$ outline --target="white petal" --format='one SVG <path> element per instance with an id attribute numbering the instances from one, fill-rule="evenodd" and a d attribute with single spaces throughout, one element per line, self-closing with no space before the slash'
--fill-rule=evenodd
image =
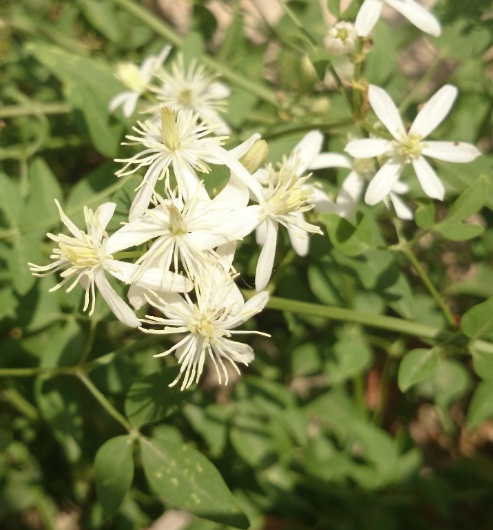
<path id="1" fill-rule="evenodd" d="M 109 112 L 113 112 L 119 107 L 125 105 L 129 98 L 130 99 L 135 98 L 135 93 L 130 91 L 125 91 L 118 94 L 111 99 L 108 105 Z M 137 97 L 138 99 L 138 94 Z"/>
<path id="2" fill-rule="evenodd" d="M 368 97 L 372 108 L 379 119 L 385 126 L 395 139 L 400 140 L 407 135 L 398 110 L 393 101 L 386 91 L 381 88 L 374 85 L 370 85 L 368 91 Z"/>
<path id="3" fill-rule="evenodd" d="M 103 270 L 100 270 L 95 273 L 95 282 L 102 296 L 112 311 L 119 320 L 128 326 L 135 328 L 140 326 L 141 324 L 131 308 L 122 299 L 110 285 L 104 274 Z"/>
<path id="4" fill-rule="evenodd" d="M 312 130 L 307 133 L 298 143 L 294 148 L 292 152 L 297 158 L 300 163 L 296 170 L 296 176 L 300 177 L 305 173 L 308 167 L 310 167 L 311 163 L 319 153 L 321 149 L 323 141 L 323 134 L 318 130 Z"/>
<path id="5" fill-rule="evenodd" d="M 261 138 L 261 135 L 258 133 L 254 133 L 248 138 L 239 145 L 232 149 L 228 151 L 234 158 L 238 159 L 245 155 L 252 147 L 255 143 L 255 142 Z"/>
<path id="6" fill-rule="evenodd" d="M 164 218 L 160 224 L 152 215 L 145 215 L 123 226 L 110 236 L 108 240 L 106 249 L 109 254 L 113 254 L 131 247 L 140 245 L 162 234 L 163 228 L 165 224 Z"/>
<path id="7" fill-rule="evenodd" d="M 337 213 L 342 217 L 349 219 L 353 216 L 357 203 L 360 198 L 364 184 L 364 180 L 356 171 L 351 171 L 344 181 L 338 194 L 336 199 Z"/>
<path id="8" fill-rule="evenodd" d="M 369 185 L 365 195 L 365 202 L 370 205 L 376 204 L 382 201 L 390 192 L 395 183 L 398 179 L 403 169 L 403 164 L 397 161 L 389 160 L 382 167 L 373 178 Z"/>
<path id="9" fill-rule="evenodd" d="M 440 35 L 441 31 L 441 27 L 439 22 L 436 17 L 419 4 L 411 0 L 386 0 L 388 4 L 398 11 L 410 21 L 414 25 L 423 31 L 436 37 Z"/>
<path id="10" fill-rule="evenodd" d="M 432 141 L 428 141 L 423 144 L 424 146 L 421 151 L 423 155 L 432 157 L 440 160 L 458 163 L 465 163 L 470 162 L 477 158 L 481 153 L 474 145 L 467 143 L 460 142 Z"/>
<path id="11" fill-rule="evenodd" d="M 303 237 L 299 235 L 299 230 L 293 229 L 292 225 L 288 225 L 287 229 L 291 244 L 293 248 L 298 256 L 307 256 L 309 249 L 309 237 L 305 234 Z M 303 221 L 304 217 L 302 213 L 294 212 L 291 217 L 296 217 Z"/>
<path id="12" fill-rule="evenodd" d="M 346 145 L 345 150 L 347 152 L 354 158 L 369 158 L 383 155 L 392 151 L 394 147 L 392 141 L 381 139 L 369 138 L 371 139 L 362 139 L 352 140 Z"/>
<path id="13" fill-rule="evenodd" d="M 124 116 L 128 118 L 129 117 L 133 114 L 136 108 L 140 96 L 141 95 L 137 93 L 133 93 L 127 97 L 127 99 L 123 105 L 122 111 Z"/>
<path id="14" fill-rule="evenodd" d="M 108 202 L 99 206 L 95 214 L 97 218 L 98 222 L 95 228 L 98 239 L 99 242 L 103 235 L 103 231 L 105 230 L 113 215 L 116 208 L 117 204 L 112 202 Z"/>
<path id="15" fill-rule="evenodd" d="M 365 0 L 357 14 L 355 22 L 355 28 L 359 36 L 365 37 L 370 33 L 378 20 L 383 4 L 382 0 Z"/>
<path id="16" fill-rule="evenodd" d="M 405 220 L 409 220 L 413 219 L 413 213 L 411 209 L 394 193 L 390 193 L 390 197 L 398 218 Z"/>
<path id="17" fill-rule="evenodd" d="M 153 194 L 156 183 L 162 170 L 161 164 L 156 164 L 150 167 L 144 178 L 144 182 L 138 191 L 131 205 L 129 213 L 129 220 L 132 221 L 138 218 L 147 210 Z"/>
<path id="18" fill-rule="evenodd" d="M 256 269 L 255 286 L 257 291 L 261 291 L 265 288 L 271 277 L 273 268 L 277 241 L 278 223 L 272 221 L 268 219 L 265 222 L 267 229 L 265 241 L 260 254 Z"/>
<path id="19" fill-rule="evenodd" d="M 336 213 L 336 206 L 334 202 L 330 198 L 325 191 L 317 186 L 312 186 L 312 196 L 309 202 L 314 204 L 314 211 L 318 213 L 331 212 Z"/>
<path id="20" fill-rule="evenodd" d="M 308 169 L 314 170 L 318 169 L 338 167 L 347 168 L 351 168 L 352 164 L 350 160 L 345 156 L 341 154 L 335 153 L 320 153 L 314 158 L 308 167 Z"/>
<path id="21" fill-rule="evenodd" d="M 433 199 L 443 200 L 445 193 L 444 187 L 433 168 L 429 164 L 424 157 L 421 156 L 412 160 L 412 164 L 420 184 L 426 195 Z"/>
<path id="22" fill-rule="evenodd" d="M 264 221 L 257 227 L 255 236 L 256 242 L 259 245 L 264 245 L 267 235 L 267 223 Z"/>
<path id="23" fill-rule="evenodd" d="M 449 112 L 457 96 L 458 92 L 457 88 L 451 85 L 446 85 L 438 91 L 426 102 L 417 115 L 409 131 L 409 134 L 415 134 L 419 135 L 423 138 L 427 136 L 442 122 Z"/>

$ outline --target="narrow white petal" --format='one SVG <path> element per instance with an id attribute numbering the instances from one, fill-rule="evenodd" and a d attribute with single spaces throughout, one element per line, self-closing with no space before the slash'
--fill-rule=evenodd
<path id="1" fill-rule="evenodd" d="M 264 245 L 267 235 L 267 223 L 268 222 L 264 221 L 257 227 L 255 236 L 256 242 L 259 245 Z"/>
<path id="2" fill-rule="evenodd" d="M 122 299 L 110 285 L 104 274 L 103 270 L 98 270 L 95 275 L 95 282 L 102 296 L 112 311 L 119 320 L 128 326 L 133 328 L 140 327 L 141 323 L 132 310 Z"/>
<path id="3" fill-rule="evenodd" d="M 423 155 L 445 161 L 460 163 L 465 163 L 470 162 L 477 158 L 482 153 L 473 145 L 468 143 L 460 142 L 432 141 L 425 142 L 421 152 Z"/>
<path id="4" fill-rule="evenodd" d="M 144 178 L 144 182 L 138 191 L 131 205 L 129 215 L 129 220 L 132 221 L 140 217 L 145 212 L 149 205 L 157 181 L 162 170 L 159 164 L 157 164 L 148 171 Z"/>
<path id="5" fill-rule="evenodd" d="M 355 158 L 369 158 L 383 155 L 392 151 L 394 147 L 392 141 L 381 139 L 369 138 L 371 139 L 362 139 L 352 140 L 345 146 L 345 151 Z"/>
<path id="6" fill-rule="evenodd" d="M 362 192 L 364 184 L 364 179 L 355 171 L 351 171 L 344 181 L 337 196 L 336 203 L 337 213 L 346 219 L 350 219 L 353 215 Z"/>
<path id="7" fill-rule="evenodd" d="M 381 88 L 374 85 L 370 85 L 368 91 L 368 97 L 372 108 L 379 119 L 385 126 L 395 139 L 400 140 L 406 135 L 406 132 L 398 110 L 393 101 L 386 91 Z"/>
<path id="8" fill-rule="evenodd" d="M 398 218 L 405 220 L 409 220 L 413 219 L 413 211 L 394 193 L 390 193 L 390 197 Z"/>
<path id="9" fill-rule="evenodd" d="M 312 186 L 312 196 L 310 202 L 314 204 L 314 211 L 318 213 L 331 212 L 336 212 L 336 206 L 334 202 L 330 198 L 325 191 L 317 186 Z"/>
<path id="10" fill-rule="evenodd" d="M 369 185 L 365 195 L 365 202 L 370 205 L 376 204 L 382 201 L 390 192 L 397 181 L 403 169 L 403 164 L 396 161 L 389 160 L 382 167 L 373 178 Z"/>
<path id="11" fill-rule="evenodd" d="M 441 27 L 439 22 L 436 17 L 419 4 L 411 0 L 386 0 L 386 2 L 399 12 L 418 28 L 427 33 L 437 37 L 441 34 Z"/>
<path id="12" fill-rule="evenodd" d="M 260 139 L 261 135 L 258 133 L 254 133 L 248 138 L 239 145 L 232 149 L 228 151 L 230 155 L 237 159 L 241 158 L 243 156 L 252 148 L 256 141 Z"/>
<path id="13" fill-rule="evenodd" d="M 348 168 L 348 169 L 352 167 L 352 163 L 347 157 L 342 154 L 334 153 L 321 153 L 314 157 L 311 163 L 309 164 L 308 169 L 312 170 L 337 167 Z"/>
<path id="14" fill-rule="evenodd" d="M 110 112 L 114 112 L 118 107 L 123 106 L 125 105 L 128 99 L 131 99 L 135 97 L 135 93 L 130 91 L 126 91 L 118 94 L 111 99 L 108 105 L 108 108 Z"/>
<path id="15" fill-rule="evenodd" d="M 257 291 L 263 290 L 267 285 L 271 277 L 273 268 L 277 241 L 278 223 L 272 221 L 268 219 L 265 222 L 267 230 L 265 241 L 260 254 L 256 269 L 255 286 Z"/>
<path id="16" fill-rule="evenodd" d="M 439 90 L 426 102 L 417 115 L 409 131 L 409 134 L 417 134 L 423 138 L 427 136 L 442 122 L 449 112 L 458 94 L 458 89 L 451 85 L 445 85 Z"/>
<path id="17" fill-rule="evenodd" d="M 128 118 L 129 117 L 133 114 L 136 108 L 140 95 L 141 94 L 135 93 L 131 93 L 133 94 L 129 95 L 123 105 L 122 110 L 124 116 Z"/>
<path id="18" fill-rule="evenodd" d="M 312 162 L 319 153 L 322 147 L 323 139 L 323 134 L 318 130 L 312 130 L 307 133 L 298 143 L 293 150 L 293 154 L 296 156 L 300 163 L 296 171 L 296 176 L 301 177 L 310 166 Z"/>
<path id="19" fill-rule="evenodd" d="M 287 229 L 291 244 L 293 248 L 297 255 L 302 257 L 307 255 L 309 251 L 309 236 L 301 237 L 300 238 L 299 231 L 295 230 L 289 225 Z"/>
<path id="20" fill-rule="evenodd" d="M 365 0 L 357 14 L 355 22 L 355 28 L 359 36 L 365 37 L 370 33 L 377 22 L 380 15 L 383 3 L 382 0 Z"/>
<path id="21" fill-rule="evenodd" d="M 422 188 L 426 195 L 433 199 L 443 200 L 445 194 L 445 190 L 435 171 L 426 160 L 423 156 L 421 156 L 412 160 L 412 164 L 416 173 L 417 177 Z"/>
<path id="22" fill-rule="evenodd" d="M 116 208 L 116 203 L 111 202 L 107 202 L 98 207 L 96 211 L 96 215 L 98 222 L 96 228 L 95 226 L 98 237 L 98 240 L 101 240 L 103 233 L 111 219 L 113 215 Z"/>

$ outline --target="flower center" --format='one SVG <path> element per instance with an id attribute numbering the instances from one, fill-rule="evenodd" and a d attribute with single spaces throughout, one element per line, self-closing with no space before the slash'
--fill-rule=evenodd
<path id="1" fill-rule="evenodd" d="M 184 89 L 179 93 L 178 98 L 178 100 L 180 104 L 186 107 L 191 107 L 192 99 L 192 90 L 190 89 Z"/>
<path id="2" fill-rule="evenodd" d="M 411 134 L 407 136 L 397 144 L 397 149 L 400 155 L 408 161 L 418 157 L 421 153 L 422 146 L 421 142 L 422 136 L 415 134 Z"/>
<path id="3" fill-rule="evenodd" d="M 353 169 L 362 177 L 368 180 L 374 176 L 375 172 L 375 167 L 373 159 L 367 158 L 363 158 L 361 159 L 355 159 L 353 162 Z"/>
<path id="4" fill-rule="evenodd" d="M 139 68 L 135 65 L 131 63 L 123 62 L 125 63 L 120 63 L 117 67 L 115 75 L 122 83 L 132 91 L 141 94 L 147 89 L 146 84 L 140 72 Z"/>
<path id="5" fill-rule="evenodd" d="M 178 125 L 176 120 L 177 116 L 173 110 L 167 107 L 161 107 L 160 113 L 161 119 L 161 132 L 163 143 L 170 151 L 175 152 L 181 148 L 181 142 Z"/>
<path id="6" fill-rule="evenodd" d="M 269 215 L 274 216 L 280 216 L 295 212 L 301 212 L 310 210 L 313 206 L 307 203 L 312 194 L 312 190 L 304 185 L 304 178 L 299 179 L 290 171 L 285 170 L 282 166 L 277 173 L 270 174 L 270 184 L 269 195 L 266 202 L 266 210 Z"/>
<path id="7" fill-rule="evenodd" d="M 182 214 L 178 208 L 173 204 L 168 204 L 167 206 L 169 214 L 169 229 L 172 235 L 176 236 L 180 236 L 188 233 L 188 229 L 185 221 Z"/>
<path id="8" fill-rule="evenodd" d="M 338 28 L 337 32 L 336 37 L 337 38 L 344 42 L 348 39 L 349 35 L 349 33 L 347 29 L 345 28 Z"/>
<path id="9" fill-rule="evenodd" d="M 85 233 L 81 232 L 84 241 L 75 238 L 63 235 L 59 236 L 59 253 L 61 258 L 69 262 L 74 266 L 78 268 L 91 268 L 100 265 L 104 257 L 100 247 L 94 244 L 89 236 Z"/>

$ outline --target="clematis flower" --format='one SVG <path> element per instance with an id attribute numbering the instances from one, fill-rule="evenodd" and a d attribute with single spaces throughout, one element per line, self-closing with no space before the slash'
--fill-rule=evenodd
<path id="1" fill-rule="evenodd" d="M 199 380 L 207 359 L 211 360 L 215 368 L 219 383 L 228 384 L 228 373 L 224 362 L 228 361 L 239 374 L 237 363 L 248 365 L 254 358 L 254 351 L 249 345 L 231 340 L 232 336 L 240 334 L 254 334 L 267 335 L 257 331 L 239 331 L 235 329 L 264 308 L 270 296 L 265 291 L 255 295 L 246 302 L 231 277 L 220 267 L 210 268 L 209 282 L 197 282 L 195 286 L 195 301 L 189 295 L 165 294 L 160 296 L 152 293 L 148 295 L 148 302 L 162 313 L 164 317 L 148 315 L 142 320 L 142 324 L 148 324 L 157 328 L 141 328 L 145 333 L 164 334 L 186 334 L 179 342 L 167 350 L 154 356 L 160 357 L 175 353 L 180 367 L 180 373 L 170 386 L 177 384 L 182 378 L 181 391 Z"/>
<path id="2" fill-rule="evenodd" d="M 235 156 L 241 156 L 242 150 L 238 149 L 233 153 L 223 148 L 222 144 L 226 137 L 212 136 L 212 127 L 199 122 L 199 115 L 190 110 L 176 112 L 166 107 L 161 107 L 159 123 L 148 119 L 144 123 L 138 122 L 138 126 L 133 129 L 138 134 L 126 136 L 131 142 L 126 145 L 142 145 L 145 149 L 128 159 L 116 159 L 126 164 L 116 174 L 120 176 L 132 174 L 144 167 L 147 169 L 130 209 L 129 220 L 134 220 L 145 212 L 151 200 L 157 181 L 165 178 L 165 189 L 170 188 L 169 171 L 172 167 L 174 176 L 182 194 L 186 197 L 193 195 L 199 187 L 200 180 L 196 173 L 208 173 L 210 169 L 209 164 L 225 165 L 250 189 L 257 194 L 261 193 L 258 185 Z M 205 189 L 201 188 L 203 198 L 207 196 Z"/>
<path id="3" fill-rule="evenodd" d="M 212 200 L 202 193 L 203 183 L 187 201 L 175 192 L 168 191 L 166 199 L 157 195 L 158 205 L 145 211 L 143 215 L 120 228 L 111 238 L 117 243 L 123 241 L 134 247 L 152 240 L 150 247 L 145 254 L 138 259 L 136 263 L 139 267 L 130 279 L 131 283 L 138 282 L 147 269 L 158 269 L 164 272 L 172 270 L 177 273 L 183 269 L 189 278 L 194 279 L 200 277 L 208 281 L 207 275 L 210 264 L 220 259 L 214 250 L 222 245 L 242 239 L 254 230 L 259 222 L 257 212 L 251 207 L 235 202 L 238 195 L 234 190 L 229 197 L 229 187 Z"/>
<path id="4" fill-rule="evenodd" d="M 414 25 L 423 31 L 436 37 L 440 35 L 441 31 L 441 27 L 439 22 L 436 17 L 419 4 L 413 0 L 364 0 L 364 1 L 356 17 L 355 26 L 358 35 L 364 37 L 368 36 L 379 19 L 384 2 L 392 7 L 405 17 Z"/>
<path id="5" fill-rule="evenodd" d="M 70 236 L 62 234 L 54 235 L 49 232 L 48 237 L 58 244 L 58 248 L 54 248 L 50 257 L 54 260 L 51 264 L 44 266 L 29 263 L 31 272 L 36 276 L 44 276 L 62 270 L 62 281 L 49 291 L 54 291 L 72 281 L 66 292 L 70 292 L 79 283 L 85 291 L 84 311 L 89 310 L 90 316 L 95 311 L 96 287 L 108 305 L 118 319 L 130 327 L 140 327 L 140 322 L 130 307 L 122 299 L 110 285 L 105 274 L 109 273 L 121 281 L 127 282 L 135 270 L 135 265 L 114 259 L 113 254 L 130 246 L 129 241 L 112 239 L 105 231 L 117 204 L 109 202 L 102 205 L 94 212 L 87 207 L 83 208 L 87 232 L 78 229 L 75 225 L 64 213 L 58 201 L 55 201 L 62 221 L 72 235 Z M 190 289 L 189 282 L 183 277 L 170 273 L 162 283 L 166 289 L 174 291 L 183 291 Z M 156 288 L 156 271 L 149 271 L 146 277 L 141 278 L 143 287 Z"/>
<path id="6" fill-rule="evenodd" d="M 126 86 L 131 89 L 118 94 L 112 98 L 109 104 L 109 108 L 110 112 L 114 112 L 120 106 L 125 117 L 130 117 L 134 112 L 139 99 L 143 93 L 150 89 L 149 84 L 153 76 L 155 70 L 167 57 L 172 47 L 167 44 L 158 55 L 151 56 L 145 59 L 140 68 L 132 63 L 126 62 L 118 64 L 115 76 Z"/>
<path id="7" fill-rule="evenodd" d="M 348 143 L 345 149 L 354 158 L 364 158 L 386 156 L 387 160 L 377 172 L 371 181 L 365 196 L 365 202 L 371 205 L 382 201 L 390 192 L 402 173 L 405 164 L 409 163 L 413 166 L 420 184 L 425 194 L 432 198 L 443 200 L 445 190 L 435 171 L 427 161 L 425 156 L 452 162 L 465 163 L 474 160 L 480 153 L 476 147 L 471 144 L 460 142 L 428 141 L 424 140 L 446 117 L 458 93 L 457 87 L 446 85 L 436 92 L 420 110 L 408 132 L 405 129 L 397 108 L 388 94 L 381 88 L 370 85 L 368 93 L 370 103 L 376 115 L 387 128 L 394 140 L 375 138 L 353 140 Z"/>
<path id="8" fill-rule="evenodd" d="M 193 110 L 204 123 L 213 127 L 216 134 L 230 134 L 231 130 L 218 113 L 225 112 L 227 105 L 226 99 L 230 96 L 230 89 L 223 83 L 217 81 L 217 76 L 207 73 L 206 69 L 195 60 L 192 60 L 187 68 L 184 63 L 183 55 L 180 53 L 169 69 L 158 68 L 155 73 L 157 79 L 161 81 L 161 85 L 151 87 L 159 102 L 175 111 L 184 110 Z"/>

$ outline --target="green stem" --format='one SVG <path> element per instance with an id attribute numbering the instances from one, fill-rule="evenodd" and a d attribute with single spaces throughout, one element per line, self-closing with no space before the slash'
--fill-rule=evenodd
<path id="1" fill-rule="evenodd" d="M 89 330 L 86 342 L 83 349 L 79 363 L 80 366 L 84 365 L 91 351 L 94 344 L 97 321 L 91 318 L 89 322 Z"/>
<path id="2" fill-rule="evenodd" d="M 65 114 L 71 112 L 72 108 L 69 104 L 64 102 L 48 103 L 40 103 L 34 102 L 31 104 L 14 105 L 0 108 L 0 119 L 16 118 L 17 117 L 44 114 L 42 115 L 55 114 Z"/>
<path id="3" fill-rule="evenodd" d="M 203 63 L 221 75 L 226 79 L 236 86 L 256 96 L 260 99 L 277 107 L 278 103 L 277 97 L 273 91 L 250 80 L 235 72 L 227 65 L 225 65 L 211 57 L 205 55 L 200 59 Z M 178 48 L 182 47 L 184 42 L 163 20 L 148 10 L 137 3 L 130 0 L 111 0 L 116 4 L 140 20 L 162 37 Z"/>
<path id="4" fill-rule="evenodd" d="M 271 297 L 267 305 L 269 309 L 294 312 L 299 314 L 315 316 L 321 317 L 333 320 L 349 322 L 409 335 L 415 336 L 430 340 L 446 340 L 452 334 L 438 328 L 417 322 L 388 316 L 362 312 L 345 308 L 333 307 L 275 297 Z"/>
<path id="5" fill-rule="evenodd" d="M 38 410 L 29 403 L 18 391 L 13 388 L 8 388 L 3 390 L 2 395 L 10 404 L 14 408 L 24 416 L 32 422 L 36 422 L 40 419 L 39 415 Z"/>
<path id="6" fill-rule="evenodd" d="M 97 388 L 90 380 L 85 373 L 79 370 L 76 373 L 77 376 L 93 396 L 108 413 L 130 433 L 134 433 L 134 429 L 126 419 L 107 399 Z"/>
<path id="7" fill-rule="evenodd" d="M 456 323 L 454 317 L 441 296 L 434 286 L 426 272 L 419 262 L 413 251 L 412 247 L 403 234 L 399 220 L 394 220 L 394 223 L 399 241 L 399 247 L 409 260 L 425 286 L 440 308 L 450 326 L 455 329 L 456 327 Z"/>

